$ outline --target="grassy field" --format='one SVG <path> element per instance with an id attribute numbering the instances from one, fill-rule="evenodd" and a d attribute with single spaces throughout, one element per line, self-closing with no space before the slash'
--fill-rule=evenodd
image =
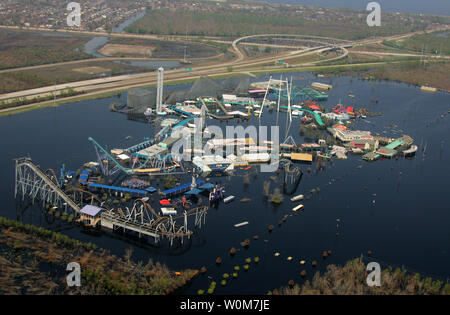
<path id="1" fill-rule="evenodd" d="M 397 65 L 391 65 L 379 68 L 373 71 L 369 74 L 367 74 L 368 77 L 383 80 L 389 80 L 409 83 L 420 86 L 422 85 L 431 86 L 446 91 L 450 91 L 450 62 L 431 63 L 427 63 L 424 65 L 419 62 L 410 62 L 406 63 L 402 63 Z"/>
<path id="2" fill-rule="evenodd" d="M 154 263 L 150 260 L 146 263 L 132 261 L 132 250 L 127 251 L 123 258 L 112 255 L 106 250 L 98 248 L 95 244 L 81 242 L 70 238 L 65 235 L 31 225 L 27 225 L 0 217 L 0 269 L 7 272 L 0 272 L 0 294 L 80 294 L 84 295 L 101 294 L 113 295 L 122 294 L 168 294 L 183 286 L 197 274 L 196 270 L 184 270 L 177 274 L 158 262 Z M 81 287 L 67 287 L 66 282 L 67 271 L 66 267 L 69 262 L 79 262 L 81 269 Z M 60 215 L 62 219 L 71 220 L 70 216 Z"/>
<path id="3" fill-rule="evenodd" d="M 134 73 L 148 71 L 152 71 L 152 68 L 135 67 L 124 63 L 116 63 L 112 61 L 89 61 L 82 64 L 77 64 L 57 65 L 49 67 L 13 72 L 0 73 L 0 93 L 6 93 L 52 85 L 78 81 L 107 76 Z"/>
<path id="4" fill-rule="evenodd" d="M 46 64 L 67 61 L 84 59 L 94 57 L 83 52 L 83 46 L 91 37 L 73 36 L 66 36 L 50 33 L 23 31 L 0 29 L 0 69 Z"/>
<path id="5" fill-rule="evenodd" d="M 298 10 L 294 7 L 264 5 L 264 9 L 258 12 L 243 9 L 239 10 L 219 10 L 214 12 L 175 10 L 152 10 L 145 16 L 125 29 L 129 32 L 140 34 L 161 34 L 182 35 L 186 33 L 193 35 L 238 36 L 257 34 L 272 34 L 276 33 L 291 34 L 303 34 L 324 36 L 349 39 L 357 39 L 374 36 L 390 35 L 424 29 L 432 22 L 431 18 L 423 17 L 419 19 L 409 15 L 399 17 L 392 13 L 386 12 L 383 16 L 383 25 L 379 27 L 368 28 L 366 21 L 366 15 L 358 11 L 346 9 L 338 9 L 310 12 L 306 16 L 304 11 Z"/>
<path id="6" fill-rule="evenodd" d="M 187 41 L 186 42 L 169 40 L 155 40 L 132 38 L 125 38 L 115 37 L 110 40 L 110 44 L 118 44 L 134 46 L 144 46 L 152 49 L 151 57 L 156 58 L 184 58 L 185 46 L 186 48 L 186 58 L 203 58 L 217 55 L 225 51 L 218 46 L 214 42 L 206 43 Z M 130 55 L 125 54 L 120 57 L 126 57 Z"/>
<path id="7" fill-rule="evenodd" d="M 430 53 L 435 54 L 450 55 L 450 31 L 446 31 L 448 32 L 442 33 L 418 34 L 402 40 L 396 41 L 384 41 L 384 45 L 391 47 L 421 53 Z"/>
<path id="8" fill-rule="evenodd" d="M 344 266 L 329 265 L 326 272 L 322 275 L 318 271 L 310 282 L 308 279 L 300 288 L 299 284 L 275 290 L 270 294 L 291 295 L 393 295 L 450 295 L 450 284 L 445 284 L 441 281 L 437 281 L 430 278 L 423 278 L 418 274 L 410 274 L 404 269 L 399 269 L 386 268 L 381 271 L 381 287 L 369 287 L 366 282 L 367 275 L 366 266 L 359 258 L 350 261 Z"/>

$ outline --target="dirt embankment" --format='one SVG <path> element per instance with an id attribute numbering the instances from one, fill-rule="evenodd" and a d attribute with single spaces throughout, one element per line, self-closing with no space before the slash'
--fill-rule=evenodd
<path id="1" fill-rule="evenodd" d="M 115 44 L 111 44 L 109 43 L 105 45 L 100 49 L 99 48 L 99 53 L 106 56 L 113 57 L 151 57 L 153 52 L 156 47 L 154 46 L 135 45 Z"/>

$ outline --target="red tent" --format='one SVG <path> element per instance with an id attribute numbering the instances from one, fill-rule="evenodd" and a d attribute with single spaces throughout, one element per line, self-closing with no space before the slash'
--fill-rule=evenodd
<path id="1" fill-rule="evenodd" d="M 166 199 L 163 199 L 159 201 L 160 203 L 160 205 L 168 206 L 170 205 L 170 201 Z"/>

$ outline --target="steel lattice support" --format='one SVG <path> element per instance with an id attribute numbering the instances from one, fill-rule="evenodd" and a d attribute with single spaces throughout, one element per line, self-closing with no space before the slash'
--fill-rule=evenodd
<path id="1" fill-rule="evenodd" d="M 27 196 L 31 199 L 33 204 L 37 200 L 41 201 L 44 206 L 49 205 L 67 209 L 67 205 L 77 212 L 80 212 L 80 207 L 68 196 L 62 191 L 56 181 L 56 183 L 28 158 L 15 159 L 15 198 L 17 198 L 20 193 L 23 201 Z"/>

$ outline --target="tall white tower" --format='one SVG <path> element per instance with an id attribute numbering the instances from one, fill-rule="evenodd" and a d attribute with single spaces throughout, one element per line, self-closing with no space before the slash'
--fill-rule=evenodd
<path id="1" fill-rule="evenodd" d="M 157 113 L 161 112 L 162 108 L 163 91 L 164 69 L 163 67 L 160 67 L 158 70 L 157 85 L 157 90 L 156 107 L 156 111 Z"/>

